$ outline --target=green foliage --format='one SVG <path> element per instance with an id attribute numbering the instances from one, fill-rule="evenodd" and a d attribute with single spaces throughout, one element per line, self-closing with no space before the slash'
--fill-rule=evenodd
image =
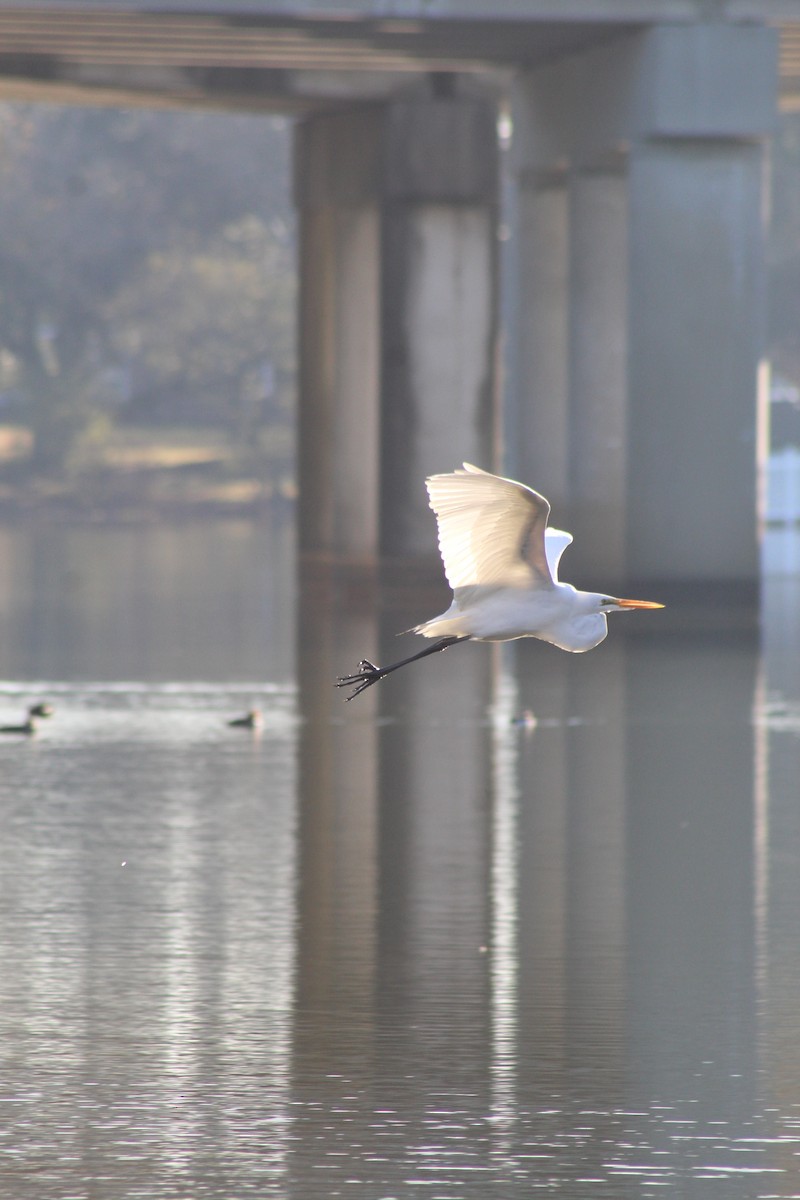
<path id="1" fill-rule="evenodd" d="M 280 122 L 263 117 L 8 105 L 0 107 L 0 214 L 4 235 L 0 248 L 0 381 L 7 407 L 34 430 L 34 467 L 45 474 L 62 473 L 85 460 L 80 446 L 96 442 L 112 419 L 168 421 L 178 412 L 182 421 L 211 422 L 251 441 L 255 427 L 289 407 L 292 386 L 293 268 L 292 223 L 288 202 L 288 137 Z"/>
<path id="2" fill-rule="evenodd" d="M 292 385 L 294 288 L 290 247 L 260 217 L 249 216 L 228 225 L 195 250 L 180 247 L 152 252 L 114 299 L 110 310 L 113 317 L 113 343 L 120 357 L 137 363 L 140 375 L 149 384 L 145 394 L 155 393 L 168 418 L 177 409 L 186 418 L 240 429 L 243 413 L 256 407 L 289 412 Z"/>

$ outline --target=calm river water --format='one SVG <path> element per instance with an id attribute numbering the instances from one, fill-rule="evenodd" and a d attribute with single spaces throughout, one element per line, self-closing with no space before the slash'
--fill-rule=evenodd
<path id="1" fill-rule="evenodd" d="M 235 1199 L 252 1196 L 282 1200 L 513 1200 L 549 1194 L 578 1199 L 800 1197 L 800 582 L 768 581 L 763 635 L 659 630 L 657 613 L 619 617 L 606 644 L 582 657 L 530 642 L 506 652 L 466 645 L 421 663 L 346 705 L 331 681 L 361 658 L 405 653 L 388 633 L 435 612 L 436 599 L 407 580 L 389 596 L 315 575 L 297 591 L 291 527 L 267 524 L 128 528 L 31 527 L 0 530 L 0 723 L 18 722 L 28 704 L 47 699 L 56 711 L 35 736 L 0 738 L 0 1195 L 19 1200 Z M 261 733 L 228 727 L 227 721 L 256 705 L 265 713 Z M 511 723 L 526 708 L 536 713 L 533 729 Z"/>

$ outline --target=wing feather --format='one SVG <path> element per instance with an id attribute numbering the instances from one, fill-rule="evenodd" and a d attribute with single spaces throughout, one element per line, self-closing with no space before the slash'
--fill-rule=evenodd
<path id="1" fill-rule="evenodd" d="M 551 506 L 544 497 L 520 483 L 488 473 L 465 463 L 463 468 L 450 473 L 431 476 L 426 481 L 430 505 L 437 518 L 440 550 L 447 578 L 453 589 L 478 586 L 531 587 L 553 587 L 553 579 L 545 549 L 545 530 Z"/>
<path id="2" fill-rule="evenodd" d="M 564 551 L 573 541 L 572 535 L 563 531 L 548 527 L 545 531 L 545 550 L 551 575 L 554 582 L 558 582 L 558 571 L 560 559 Z"/>

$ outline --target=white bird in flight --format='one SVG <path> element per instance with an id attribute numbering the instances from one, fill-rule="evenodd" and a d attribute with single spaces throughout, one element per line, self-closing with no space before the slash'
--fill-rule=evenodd
<path id="1" fill-rule="evenodd" d="M 355 673 L 337 679 L 336 687 L 353 687 L 350 700 L 391 672 L 421 658 L 466 641 L 503 641 L 532 636 L 571 652 L 582 652 L 597 646 L 607 635 L 608 612 L 664 608 L 657 602 L 616 598 L 605 594 L 581 591 L 557 579 L 561 554 L 572 541 L 572 534 L 546 527 L 551 507 L 543 496 L 523 484 L 487 472 L 466 463 L 452 473 L 433 475 L 426 480 L 430 506 L 437 517 L 439 546 L 447 579 L 453 591 L 453 602 L 444 613 L 408 630 L 437 641 L 415 655 L 382 668 L 364 659 Z"/>

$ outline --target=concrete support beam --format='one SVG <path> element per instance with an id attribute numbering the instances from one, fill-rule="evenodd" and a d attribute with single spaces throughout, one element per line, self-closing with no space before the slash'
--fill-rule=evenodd
<path id="1" fill-rule="evenodd" d="M 397 556 L 432 554 L 436 536 L 423 485 L 424 475 L 453 468 L 466 458 L 492 466 L 495 367 L 498 149 L 494 105 L 472 96 L 426 94 L 381 108 L 310 118 L 301 125 L 297 142 L 297 199 L 301 217 L 300 390 L 300 543 L 304 550 L 362 559 L 381 553 Z"/>
<path id="2" fill-rule="evenodd" d="M 451 469 L 467 459 L 489 468 L 493 458 L 492 431 L 497 290 L 497 194 L 498 154 L 494 107 L 479 99 L 451 97 L 411 101 L 393 106 L 388 115 L 385 148 L 384 269 L 383 307 L 382 550 L 391 556 L 429 554 L 436 542 L 422 479 L 431 473 Z"/>
<path id="3" fill-rule="evenodd" d="M 630 231 L 629 407 L 628 550 L 631 571 L 639 578 L 734 582 L 755 581 L 758 574 L 755 441 L 758 361 L 762 352 L 763 288 L 762 147 L 755 142 L 669 140 L 649 142 L 637 148 L 630 165 L 631 226 Z"/>
<path id="4" fill-rule="evenodd" d="M 618 169 L 573 170 L 570 183 L 571 258 L 569 280 L 569 474 L 570 480 L 569 527 L 576 537 L 575 565 L 600 590 L 625 577 L 627 520 L 627 383 L 626 336 L 628 309 L 627 199 L 625 178 Z"/>
<path id="5" fill-rule="evenodd" d="M 526 438 L 552 436 L 555 462 L 564 462 L 562 428 L 568 428 L 566 504 L 576 537 L 572 576 L 610 589 L 627 580 L 752 585 L 757 577 L 755 482 L 756 381 L 763 327 L 764 199 L 762 147 L 778 108 L 775 31 L 753 26 L 656 27 L 526 75 L 517 91 L 515 117 L 515 151 L 521 212 L 530 201 L 530 180 L 558 170 L 570 179 L 569 229 L 559 238 L 559 259 L 569 258 L 567 306 L 556 296 L 557 310 L 568 313 L 569 334 L 563 343 L 546 335 L 553 319 L 544 301 L 553 282 L 553 255 L 535 235 L 523 243 L 517 362 L 518 430 Z M 545 444 L 517 451 L 517 461 L 539 465 L 549 450 Z M 560 377 L 551 360 L 561 354 L 567 383 L 548 392 L 544 380 Z M 548 475 L 543 466 L 526 479 L 546 492 Z"/>
<path id="6" fill-rule="evenodd" d="M 535 486 L 551 500 L 555 522 L 566 522 L 570 495 L 568 407 L 569 399 L 568 350 L 569 326 L 569 193 L 565 171 L 531 171 L 520 176 L 518 202 L 518 243 L 521 251 L 518 268 L 518 294 L 510 312 L 517 322 L 515 377 L 521 381 L 525 393 L 519 398 L 517 427 L 513 432 L 515 470 L 522 481 L 535 481 Z"/>
<path id="7" fill-rule="evenodd" d="M 297 126 L 295 194 L 300 217 L 299 404 L 298 474 L 300 479 L 299 538 L 303 551 L 364 560 L 375 554 L 379 533 L 378 484 L 379 458 L 380 330 L 380 214 L 379 191 L 381 119 L 379 111 L 368 109 L 345 114 L 319 115 Z"/>

